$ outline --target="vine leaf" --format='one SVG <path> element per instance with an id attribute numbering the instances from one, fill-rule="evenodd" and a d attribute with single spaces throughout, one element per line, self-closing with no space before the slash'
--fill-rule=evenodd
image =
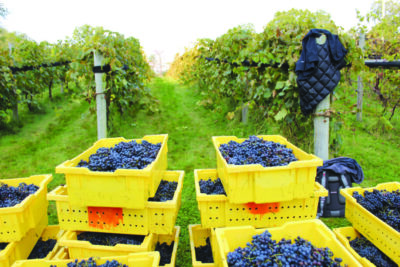
<path id="1" fill-rule="evenodd" d="M 274 117 L 275 120 L 278 121 L 279 121 L 285 118 L 288 113 L 286 109 L 284 108 L 280 110 Z"/>

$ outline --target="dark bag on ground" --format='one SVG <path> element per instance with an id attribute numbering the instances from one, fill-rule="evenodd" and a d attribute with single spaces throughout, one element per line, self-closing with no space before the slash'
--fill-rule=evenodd
<path id="1" fill-rule="evenodd" d="M 340 195 L 340 189 L 352 187 L 352 183 L 360 184 L 364 178 L 363 172 L 359 164 L 353 159 L 344 157 L 340 157 L 325 161 L 324 162 L 324 166 L 318 167 L 317 172 L 316 180 L 329 191 L 328 197 L 321 197 L 319 203 L 317 217 L 344 217 L 345 213 L 345 198 Z"/>

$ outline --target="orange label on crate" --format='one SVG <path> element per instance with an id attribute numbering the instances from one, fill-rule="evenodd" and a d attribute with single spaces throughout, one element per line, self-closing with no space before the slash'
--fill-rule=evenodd
<path id="1" fill-rule="evenodd" d="M 110 229 L 116 227 L 121 223 L 123 223 L 123 212 L 122 208 L 99 207 L 88 207 L 88 211 L 89 225 L 91 227 L 102 229 Z"/>
<path id="2" fill-rule="evenodd" d="M 246 203 L 245 206 L 247 207 L 249 212 L 253 214 L 258 214 L 262 215 L 266 213 L 273 212 L 279 212 L 280 209 L 279 202 L 269 203 L 263 203 L 259 204 L 252 202 L 248 203 Z"/>

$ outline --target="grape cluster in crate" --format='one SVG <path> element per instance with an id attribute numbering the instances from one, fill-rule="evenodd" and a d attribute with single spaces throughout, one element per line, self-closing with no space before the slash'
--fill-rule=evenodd
<path id="1" fill-rule="evenodd" d="M 373 257 L 373 262 L 378 266 L 397 266 L 396 255 L 400 250 L 400 242 L 385 243 L 393 255 L 383 253 L 377 248 L 378 244 L 371 243 L 352 228 L 352 235 L 348 235 L 344 238 L 340 228 L 332 231 L 316 218 L 320 197 L 328 196 L 328 191 L 315 181 L 317 167 L 322 165 L 322 160 L 299 149 L 280 136 L 252 136 L 246 139 L 232 136 L 212 137 L 216 152 L 217 162 L 217 169 L 199 169 L 194 171 L 197 201 L 201 217 L 201 225 L 189 225 L 193 267 L 205 266 L 323 266 L 376 266 L 364 258 L 366 253 Z M 375 214 L 396 230 L 400 219 L 399 212 L 400 204 L 398 191 L 390 195 L 386 191 L 383 197 L 374 196 L 365 201 L 371 209 L 379 209 L 383 215 Z M 370 224 L 368 232 L 378 224 L 362 218 L 361 225 Z M 347 203 L 346 216 L 350 221 L 351 208 Z M 385 206 L 385 201 L 394 203 L 397 208 Z M 354 194 L 355 198 L 361 203 L 360 195 Z M 364 249 L 355 251 L 357 246 Z M 397 236 L 392 231 L 390 236 Z M 377 232 L 381 229 L 372 229 Z"/>
<path id="2" fill-rule="evenodd" d="M 301 150 L 280 136 L 252 136 L 246 139 L 232 136 L 212 137 L 216 153 L 216 169 L 194 169 L 196 196 L 201 217 L 201 224 L 189 226 L 189 233 L 193 267 L 235 266 L 397 266 L 400 262 L 400 183 L 396 182 L 377 185 L 372 188 L 347 188 L 340 191 L 346 200 L 346 217 L 354 226 L 331 230 L 321 221 L 316 219 L 319 199 L 328 195 L 328 191 L 315 180 L 317 167 L 322 165 L 322 160 Z M 19 266 L 144 266 L 175 266 L 180 227 L 175 225 L 181 202 L 184 172 L 167 170 L 167 135 L 149 135 L 139 139 L 109 138 L 99 140 L 91 147 L 76 157 L 57 166 L 55 172 L 65 174 L 66 185 L 62 185 L 47 193 L 47 185 L 52 180 L 52 175 L 40 175 L 22 178 L 0 180 L 0 267 Z M 55 201 L 59 225 L 49 226 L 47 214 L 48 200 Z"/>
<path id="3" fill-rule="evenodd" d="M 175 224 L 181 201 L 184 171 L 167 171 L 167 143 L 168 135 L 150 135 L 139 139 L 127 140 L 123 138 L 109 138 L 99 140 L 91 147 L 73 159 L 65 162 L 56 167 L 56 172 L 65 174 L 66 185 L 59 186 L 47 195 L 47 184 L 51 179 L 51 175 L 21 179 L 21 185 L 10 179 L 3 182 L 18 187 L 7 189 L 5 184 L 1 186 L 1 202 L 0 217 L 5 225 L 0 231 L 1 242 L 15 241 L 0 246 L 0 266 L 46 266 L 175 266 L 180 227 Z M 59 225 L 47 227 L 47 212 L 48 200 L 55 201 Z M 24 210 L 26 214 L 14 214 L 14 217 L 6 218 L 4 212 L 10 209 L 9 205 L 15 205 L 13 212 Z M 32 203 L 35 196 L 37 204 L 22 208 L 15 202 Z M 20 229 L 14 227 L 17 222 L 21 223 Z M 3 260 L 5 254 L 8 258 Z"/>

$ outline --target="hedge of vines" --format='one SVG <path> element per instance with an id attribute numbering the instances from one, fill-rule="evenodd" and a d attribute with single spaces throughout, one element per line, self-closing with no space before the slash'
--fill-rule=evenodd
<path id="1" fill-rule="evenodd" d="M 233 103 L 233 112 L 239 115 L 243 106 L 247 105 L 254 116 L 281 122 L 284 131 L 286 135 L 299 138 L 309 137 L 313 121 L 302 115 L 300 109 L 298 92 L 296 86 L 295 64 L 299 58 L 302 49 L 301 41 L 311 28 L 322 28 L 339 35 L 341 42 L 349 51 L 345 61 L 352 63 L 352 70 L 358 72 L 363 65 L 361 50 L 357 48 L 356 39 L 350 34 L 344 33 L 341 28 L 337 27 L 328 14 L 322 11 L 314 12 L 293 9 L 289 11 L 275 13 L 274 19 L 267 24 L 261 33 L 256 33 L 251 25 L 244 25 L 233 28 L 215 40 L 203 39 L 181 56 L 177 56 L 170 69 L 168 74 L 185 82 L 196 82 L 205 97 L 204 104 L 215 107 L 224 99 L 230 99 Z M 247 67 L 239 64 L 246 60 L 260 65 L 277 63 L 278 67 Z M 240 65 L 235 65 L 224 63 L 219 64 L 214 61 L 207 61 L 205 57 L 223 59 Z M 286 64 L 289 68 L 283 68 Z"/>
<path id="2" fill-rule="evenodd" d="M 46 93 L 52 99 L 54 85 L 59 83 L 64 94 L 90 101 L 95 101 L 95 86 L 93 69 L 93 51 L 99 51 L 104 57 L 104 65 L 108 65 L 112 68 L 104 77 L 106 83 L 105 94 L 107 105 L 107 115 L 117 112 L 123 114 L 143 109 L 153 112 L 158 111 L 158 105 L 156 100 L 145 85 L 151 76 L 152 72 L 138 40 L 132 37 L 125 38 L 122 34 L 86 25 L 76 29 L 72 37 L 53 44 L 45 42 L 38 43 L 23 35 L 3 31 L 3 39 L 0 43 L 0 51 L 1 55 L 0 62 L 0 119 L 3 123 L 11 120 L 11 111 L 22 105 L 27 105 L 29 111 L 35 112 L 40 108 L 39 101 Z M 31 70 L 12 73 L 9 67 L 21 68 L 26 66 L 38 67 Z M 53 67 L 39 67 L 45 64 L 51 64 L 57 62 L 70 62 L 69 64 Z M 13 44 L 12 54 L 9 53 L 8 42 Z"/>

